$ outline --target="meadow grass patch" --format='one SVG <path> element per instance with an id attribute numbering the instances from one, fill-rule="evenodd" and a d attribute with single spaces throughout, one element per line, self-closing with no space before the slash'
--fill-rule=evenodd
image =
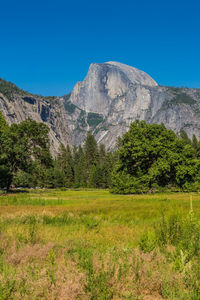
<path id="1" fill-rule="evenodd" d="M 198 288 L 199 268 L 197 261 L 199 246 L 199 238 L 200 194 L 193 193 L 193 212 L 195 216 L 191 221 L 189 213 L 190 209 L 190 195 L 186 193 L 166 193 L 143 195 L 114 195 L 105 190 L 40 190 L 28 190 L 24 193 L 0 194 L 0 295 L 0 299 L 55 299 L 178 299 L 198 299 L 200 293 Z M 194 237 L 192 242 L 190 236 Z"/>

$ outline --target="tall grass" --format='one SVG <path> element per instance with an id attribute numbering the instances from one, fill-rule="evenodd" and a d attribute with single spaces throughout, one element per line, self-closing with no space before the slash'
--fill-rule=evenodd
<path id="1" fill-rule="evenodd" d="M 200 225 L 199 221 L 200 211 L 200 194 L 193 194 L 193 206 L 190 205 L 189 194 L 129 195 L 123 196 L 111 195 L 105 190 L 69 190 L 65 191 L 57 190 L 34 190 L 26 192 L 0 196 L 0 299 L 129 299 L 200 299 Z"/>

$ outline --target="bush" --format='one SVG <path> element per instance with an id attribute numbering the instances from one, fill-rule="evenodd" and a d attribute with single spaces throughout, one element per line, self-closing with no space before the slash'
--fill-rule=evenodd
<path id="1" fill-rule="evenodd" d="M 133 194 L 138 193 L 136 194 L 144 193 L 148 192 L 149 188 L 149 183 L 147 175 L 146 177 L 138 178 L 134 177 L 129 174 L 125 173 L 124 171 L 120 172 L 116 171 L 118 170 L 116 168 L 112 176 L 111 187 L 110 191 L 113 193 L 120 194 Z"/>

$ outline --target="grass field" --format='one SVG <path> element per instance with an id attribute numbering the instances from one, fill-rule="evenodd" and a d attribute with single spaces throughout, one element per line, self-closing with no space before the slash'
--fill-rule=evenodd
<path id="1" fill-rule="evenodd" d="M 200 299 L 200 286 L 199 237 L 200 194 L 192 194 L 194 215 L 190 207 L 190 194 L 177 193 L 140 195 L 114 195 L 105 190 L 29 190 L 8 194 L 0 194 L 0 299 L 125 299 Z"/>

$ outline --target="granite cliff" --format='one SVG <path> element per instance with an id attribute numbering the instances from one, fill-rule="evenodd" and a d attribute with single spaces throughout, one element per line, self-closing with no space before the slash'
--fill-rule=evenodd
<path id="1" fill-rule="evenodd" d="M 194 133 L 198 138 L 200 135 L 200 89 L 175 88 L 159 86 L 149 75 L 141 71 L 117 62 L 109 62 L 101 64 L 91 64 L 87 76 L 83 81 L 76 84 L 68 101 L 68 106 L 74 105 L 74 111 L 77 115 L 79 110 L 81 110 L 82 116 L 86 116 L 85 127 L 83 126 L 74 130 L 73 139 L 75 143 L 82 141 L 83 131 L 90 129 L 93 133 L 99 143 L 104 143 L 108 149 L 112 149 L 115 145 L 116 139 L 128 130 L 130 123 L 137 119 L 141 120 L 145 120 L 149 123 L 164 123 L 168 129 L 169 127 L 178 133 L 182 127 L 191 138 Z M 93 129 L 88 123 L 87 119 L 93 114 L 97 121 Z M 80 116 L 76 120 L 80 119 Z"/>
<path id="2" fill-rule="evenodd" d="M 183 128 L 191 138 L 194 133 L 198 138 L 200 135 L 200 89 L 176 88 L 159 86 L 149 75 L 135 68 L 116 62 L 109 62 L 100 64 L 95 63 L 90 65 L 87 76 L 83 81 L 76 84 L 71 94 L 60 97 L 42 97 L 25 92 L 14 85 L 3 80 L 0 80 L 0 109 L 8 123 L 17 123 L 29 117 L 37 121 L 46 123 L 50 129 L 51 152 L 55 155 L 60 143 L 74 145 L 78 145 L 82 143 L 88 130 L 93 133 L 98 143 L 104 143 L 108 149 L 114 149 L 117 138 L 127 131 L 131 122 L 137 119 L 144 120 L 149 123 L 164 123 L 166 127 L 178 132 Z"/>
<path id="3" fill-rule="evenodd" d="M 64 107 L 64 101 L 58 98 L 54 97 L 47 97 L 47 98 L 31 94 L 24 91 L 18 88 L 13 84 L 4 80 L 0 79 L 0 110 L 8 123 L 10 124 L 14 123 L 18 123 L 25 120 L 25 119 L 30 118 L 38 122 L 44 122 L 49 128 L 49 135 L 51 148 L 51 152 L 55 155 L 61 142 L 66 145 L 72 143 L 66 116 L 66 111 Z"/>

